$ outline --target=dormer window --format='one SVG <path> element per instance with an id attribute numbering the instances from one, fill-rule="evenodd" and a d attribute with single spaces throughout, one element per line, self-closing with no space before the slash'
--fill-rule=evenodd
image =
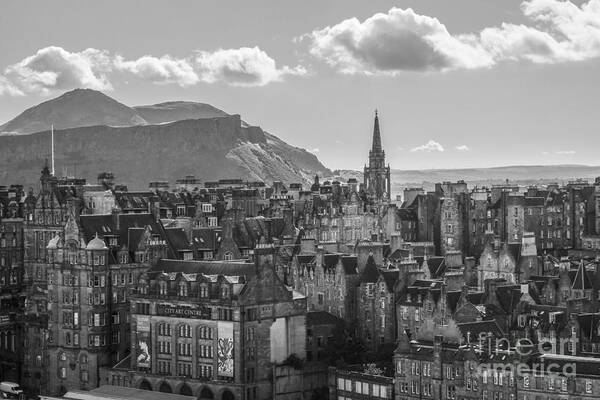
<path id="1" fill-rule="evenodd" d="M 228 299 L 229 297 L 229 293 L 230 293 L 228 285 L 222 285 L 221 288 L 221 298 L 224 299 Z"/>
<path id="2" fill-rule="evenodd" d="M 162 295 L 167 295 L 167 282 L 164 281 L 160 281 L 159 284 L 159 294 Z"/>
<path id="3" fill-rule="evenodd" d="M 186 297 L 188 294 L 188 286 L 186 282 L 181 282 L 179 286 L 179 296 Z"/>
<path id="4" fill-rule="evenodd" d="M 199 294 L 201 298 L 207 298 L 209 297 L 208 286 L 207 284 L 201 284 L 199 290 Z"/>

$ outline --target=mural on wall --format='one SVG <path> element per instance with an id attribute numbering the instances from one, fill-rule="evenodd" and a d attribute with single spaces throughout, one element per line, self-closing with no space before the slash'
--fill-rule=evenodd
<path id="1" fill-rule="evenodd" d="M 137 316 L 137 331 L 136 350 L 136 354 L 137 366 L 141 368 L 151 368 L 151 353 L 149 343 L 150 345 L 150 322 L 149 317 L 145 316 Z"/>
<path id="2" fill-rule="evenodd" d="M 234 352 L 233 329 L 233 323 L 229 322 L 218 322 L 218 346 L 217 350 L 218 366 L 218 376 L 234 377 Z"/>

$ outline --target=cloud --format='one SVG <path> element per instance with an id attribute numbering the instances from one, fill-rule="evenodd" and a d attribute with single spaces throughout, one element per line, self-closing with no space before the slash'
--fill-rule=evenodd
<path id="1" fill-rule="evenodd" d="M 137 60 L 125 61 L 122 56 L 117 56 L 115 60 L 115 65 L 117 69 L 129 72 L 143 79 L 162 84 L 175 83 L 181 86 L 187 86 L 196 84 L 200 80 L 193 67 L 186 59 L 176 59 L 167 55 L 160 57 L 156 57 L 147 55 L 139 58 Z"/>
<path id="2" fill-rule="evenodd" d="M 310 153 L 317 154 L 321 151 L 320 150 L 319 148 L 316 148 L 308 150 Z"/>
<path id="3" fill-rule="evenodd" d="M 4 87 L 5 92 L 11 94 L 26 94 L 33 93 L 46 94 L 53 90 L 62 90 L 82 87 L 100 90 L 111 90 L 112 86 L 108 79 L 107 74 L 113 67 L 108 52 L 91 48 L 78 52 L 70 52 L 60 47 L 51 46 L 38 50 L 35 54 L 7 67 L 4 71 L 4 83 L 0 83 L 0 87 Z"/>
<path id="4" fill-rule="evenodd" d="M 294 67 L 283 66 L 282 68 L 278 68 L 274 59 L 258 47 L 244 47 L 237 49 L 220 49 L 213 52 L 202 51 L 197 54 L 194 61 L 197 70 L 201 80 L 205 82 L 212 83 L 222 81 L 234 86 L 262 86 L 273 82 L 280 81 L 285 75 L 303 75 L 307 73 L 306 69 L 300 66 Z"/>
<path id="5" fill-rule="evenodd" d="M 542 151 L 542 154 L 545 155 L 555 154 L 556 155 L 571 155 L 576 154 L 576 151 L 572 150 L 560 150 L 551 152 L 547 151 Z"/>
<path id="6" fill-rule="evenodd" d="M 0 96 L 4 94 L 15 95 L 22 95 L 23 93 L 15 87 L 12 84 L 7 78 L 1 75 L 0 76 Z"/>
<path id="7" fill-rule="evenodd" d="M 444 150 L 443 146 L 439 143 L 433 140 L 429 140 L 426 144 L 416 147 L 410 150 L 412 152 L 443 152 Z"/>
<path id="8" fill-rule="evenodd" d="M 455 149 L 459 151 L 465 151 L 463 152 L 470 151 L 470 148 L 466 145 L 458 145 L 460 146 L 456 146 Z"/>
<path id="9" fill-rule="evenodd" d="M 496 27 L 487 27 L 476 33 L 451 34 L 443 23 L 436 18 L 419 14 L 411 9 L 392 8 L 386 13 L 378 13 L 362 21 L 352 18 L 302 36 L 303 40 L 308 40 L 310 53 L 341 72 L 351 74 L 355 73 L 392 75 L 405 71 L 443 71 L 459 69 L 489 68 L 501 62 L 525 60 L 536 63 L 551 63 L 583 60 L 600 56 L 600 0 L 590 0 L 579 7 L 569 1 L 551 0 L 529 0 L 521 3 L 521 10 L 530 23 L 526 25 L 504 23 Z"/>
<path id="10" fill-rule="evenodd" d="M 181 86 L 191 86 L 201 82 L 210 83 L 222 83 L 234 86 L 262 86 L 282 80 L 287 76 L 296 75 L 305 75 L 308 71 L 302 66 L 291 67 L 287 66 L 278 67 L 274 59 L 258 47 L 244 47 L 236 49 L 220 49 L 212 52 L 204 51 L 194 52 L 188 57 L 178 58 L 167 55 L 159 56 L 145 55 L 136 59 L 127 59 L 121 55 L 112 55 L 109 51 L 90 48 L 79 52 L 71 52 L 55 45 L 37 50 L 35 54 L 5 68 L 0 75 L 0 95 L 48 94 L 55 90 L 67 90 L 80 87 L 106 91 L 113 88 L 111 81 L 115 72 L 130 74 L 140 79 L 159 84 L 177 84 Z"/>
<path id="11" fill-rule="evenodd" d="M 560 155 L 572 155 L 577 153 L 573 150 L 562 150 L 560 151 L 556 151 L 555 154 Z"/>

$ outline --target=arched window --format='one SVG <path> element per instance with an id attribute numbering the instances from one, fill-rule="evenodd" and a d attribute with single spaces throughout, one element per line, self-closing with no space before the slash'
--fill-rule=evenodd
<path id="1" fill-rule="evenodd" d="M 201 390 L 199 398 L 201 400 L 210 400 L 214 399 L 214 395 L 212 391 L 207 387 L 205 387 Z"/>
<path id="2" fill-rule="evenodd" d="M 221 397 L 222 400 L 235 400 L 235 396 L 234 395 L 231 391 L 226 389 L 223 393 Z"/>
<path id="3" fill-rule="evenodd" d="M 146 379 L 142 380 L 139 386 L 139 388 L 143 390 L 147 390 L 151 391 L 153 390 L 151 385 Z"/>
<path id="4" fill-rule="evenodd" d="M 224 283 L 221 287 L 221 298 L 224 299 L 228 299 L 229 297 L 229 285 L 225 284 Z"/>
<path id="5" fill-rule="evenodd" d="M 192 390 L 189 385 L 185 384 L 183 384 L 179 391 L 181 395 L 189 396 L 193 396 L 193 394 Z"/>
<path id="6" fill-rule="evenodd" d="M 171 325 L 166 323 L 160 323 L 158 326 L 158 334 L 164 336 L 171 336 Z"/>
<path id="7" fill-rule="evenodd" d="M 233 253 L 228 251 L 229 252 L 225 252 L 224 256 L 224 260 L 232 260 L 233 258 Z"/>
<path id="8" fill-rule="evenodd" d="M 182 337 L 191 337 L 191 326 L 186 324 L 182 324 L 180 325 L 179 326 L 179 336 Z"/>
<path id="9" fill-rule="evenodd" d="M 159 294 L 162 295 L 167 295 L 167 282 L 165 281 L 159 281 Z"/>
<path id="10" fill-rule="evenodd" d="M 172 393 L 172 390 L 170 385 L 166 382 L 162 382 L 160 386 L 159 387 L 159 391 L 165 393 Z"/>
<path id="11" fill-rule="evenodd" d="M 180 282 L 179 287 L 179 296 L 186 297 L 188 296 L 188 286 L 187 282 Z"/>
<path id="12" fill-rule="evenodd" d="M 199 290 L 199 295 L 201 298 L 205 298 L 209 297 L 209 293 L 208 286 L 206 283 L 204 283 L 200 285 Z"/>

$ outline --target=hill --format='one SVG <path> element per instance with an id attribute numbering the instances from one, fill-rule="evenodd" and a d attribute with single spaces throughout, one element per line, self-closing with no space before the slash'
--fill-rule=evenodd
<path id="1" fill-rule="evenodd" d="M 75 89 L 55 98 L 30 108 L 26 110 L 10 121 L 0 126 L 0 132 L 14 134 L 28 134 L 46 130 L 52 125 L 57 129 L 65 129 L 69 128 L 99 125 L 118 126 L 125 126 L 142 125 L 147 123 L 135 110 L 115 100 L 101 92 L 89 89 Z"/>
<path id="2" fill-rule="evenodd" d="M 256 126 L 247 126 L 238 115 L 230 115 L 208 104 L 185 102 L 171 102 L 148 106 L 128 107 L 99 92 L 88 90 L 76 90 L 32 108 L 2 126 L 8 127 L 18 134 L 0 135 L 0 180 L 1 184 L 22 183 L 30 187 L 37 184 L 40 170 L 50 154 L 49 121 L 55 125 L 55 147 L 57 176 L 68 168 L 68 174 L 86 178 L 93 183 L 100 171 L 112 171 L 118 182 L 127 184 L 132 189 L 145 189 L 150 181 L 167 180 L 171 182 L 190 174 L 206 181 L 224 178 L 238 178 L 252 180 L 295 182 L 309 183 L 315 174 L 326 175 L 331 173 L 312 153 L 289 144 Z M 44 126 L 44 131 L 33 133 L 29 130 Z"/>

